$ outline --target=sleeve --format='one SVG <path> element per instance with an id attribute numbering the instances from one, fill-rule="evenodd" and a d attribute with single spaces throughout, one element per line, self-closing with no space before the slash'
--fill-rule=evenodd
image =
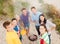
<path id="1" fill-rule="evenodd" d="M 34 21 L 35 20 L 33 14 L 31 16 L 31 20 Z"/>
<path id="2" fill-rule="evenodd" d="M 47 20 L 47 25 L 48 23 L 50 27 L 56 27 L 56 24 L 52 23 L 51 21 Z"/>
<path id="3" fill-rule="evenodd" d="M 40 44 L 40 38 L 38 41 L 38 44 Z"/>
<path id="4" fill-rule="evenodd" d="M 49 44 L 49 37 L 47 35 L 46 38 L 43 40 L 48 44 Z"/>
<path id="5" fill-rule="evenodd" d="M 38 12 L 40 17 L 41 14 L 44 14 L 42 12 Z"/>

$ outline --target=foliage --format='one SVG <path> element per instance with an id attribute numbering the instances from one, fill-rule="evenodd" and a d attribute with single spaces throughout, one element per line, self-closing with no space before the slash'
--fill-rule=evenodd
<path id="1" fill-rule="evenodd" d="M 12 3 L 11 0 L 0 0 L 0 16 L 7 16 L 8 18 L 12 18 L 14 15 L 14 8 Z"/>
<path id="2" fill-rule="evenodd" d="M 27 2 L 21 2 L 22 7 L 26 7 L 26 9 L 29 5 L 29 3 Z"/>
<path id="3" fill-rule="evenodd" d="M 44 1 L 43 0 L 39 0 L 40 3 L 44 3 Z"/>

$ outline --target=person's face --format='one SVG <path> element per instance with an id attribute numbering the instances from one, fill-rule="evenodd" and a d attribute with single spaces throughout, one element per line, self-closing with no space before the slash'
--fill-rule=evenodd
<path id="1" fill-rule="evenodd" d="M 40 30 L 39 28 L 41 34 L 44 34 L 45 33 L 45 29 L 44 26 L 40 26 Z"/>
<path id="2" fill-rule="evenodd" d="M 17 21 L 15 20 L 14 19 L 11 23 L 11 24 L 13 27 L 17 25 Z"/>
<path id="3" fill-rule="evenodd" d="M 27 10 L 23 10 L 22 12 L 25 16 L 27 14 Z"/>
<path id="4" fill-rule="evenodd" d="M 43 21 L 44 21 L 44 16 L 40 16 L 40 20 Z"/>
<path id="5" fill-rule="evenodd" d="M 36 13 L 36 9 L 33 8 L 31 11 L 33 11 L 31 12 L 35 14 Z"/>

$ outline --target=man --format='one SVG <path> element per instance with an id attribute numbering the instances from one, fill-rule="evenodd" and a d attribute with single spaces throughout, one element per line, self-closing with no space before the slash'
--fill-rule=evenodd
<path id="1" fill-rule="evenodd" d="M 12 28 L 12 26 L 10 22 L 9 21 L 5 21 L 3 24 L 3 26 L 6 30 L 6 40 L 7 44 L 22 44 L 20 40 L 19 39 L 18 35 L 17 34 Z"/>
<path id="2" fill-rule="evenodd" d="M 38 12 L 35 7 L 31 7 L 32 14 L 31 18 L 32 20 L 35 24 L 36 29 L 38 33 L 38 35 L 40 35 L 39 28 L 39 17 L 42 13 L 43 12 Z"/>
<path id="3" fill-rule="evenodd" d="M 29 29 L 29 12 L 25 9 L 27 8 L 22 8 L 21 12 L 22 10 L 22 13 L 20 17 L 21 22 L 22 21 L 27 32 L 27 36 L 28 35 Z"/>

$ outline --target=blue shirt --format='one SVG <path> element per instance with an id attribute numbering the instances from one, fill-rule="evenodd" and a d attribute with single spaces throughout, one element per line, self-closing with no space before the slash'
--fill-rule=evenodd
<path id="1" fill-rule="evenodd" d="M 34 14 L 32 13 L 31 19 L 33 20 L 31 21 L 36 21 L 35 24 L 37 26 L 41 25 L 39 23 L 39 16 L 43 13 L 41 12 L 36 12 L 36 14 Z"/>
<path id="2" fill-rule="evenodd" d="M 26 27 L 26 24 L 29 24 L 29 13 L 28 11 L 26 16 L 23 15 L 23 13 L 20 17 L 23 22 L 25 27 Z"/>
<path id="3" fill-rule="evenodd" d="M 17 26 L 15 26 L 14 29 L 17 33 L 19 29 L 19 27 Z"/>

